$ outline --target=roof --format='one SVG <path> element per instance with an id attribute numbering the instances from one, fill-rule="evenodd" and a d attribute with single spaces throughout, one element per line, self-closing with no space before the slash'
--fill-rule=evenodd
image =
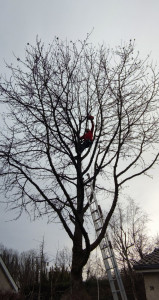
<path id="1" fill-rule="evenodd" d="M 159 271 L 159 248 L 155 248 L 153 252 L 144 256 L 144 258 L 135 263 L 133 267 L 136 270 L 141 270 L 146 272 L 150 271 L 150 270 L 155 272 Z"/>
<path id="2" fill-rule="evenodd" d="M 18 288 L 12 277 L 3 261 L 0 255 L 0 266 L 5 274 L 5 275 L 10 283 L 15 292 L 18 292 Z"/>

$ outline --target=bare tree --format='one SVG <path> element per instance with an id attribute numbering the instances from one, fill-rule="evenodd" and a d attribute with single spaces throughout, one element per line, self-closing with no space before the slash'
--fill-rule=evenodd
<path id="1" fill-rule="evenodd" d="M 71 264 L 71 251 L 66 247 L 65 246 L 62 250 L 58 250 L 56 254 L 55 261 L 56 262 L 54 262 L 57 267 L 61 270 L 63 269 L 68 271 L 69 272 L 70 272 Z"/>
<path id="2" fill-rule="evenodd" d="M 157 233 L 155 237 L 153 239 L 153 243 L 152 244 L 157 248 L 159 248 L 159 234 Z"/>
<path id="3" fill-rule="evenodd" d="M 8 112 L 6 116 L 5 130 L 2 130 L 0 143 L 1 173 L 3 180 L 1 187 L 5 194 L 6 198 L 21 214 L 23 210 L 34 213 L 35 218 L 45 214 L 53 221 L 57 217 L 62 224 L 73 244 L 72 257 L 72 267 L 71 271 L 73 290 L 80 286 L 82 281 L 82 270 L 88 259 L 90 254 L 99 244 L 103 237 L 116 205 L 121 188 L 133 178 L 146 173 L 158 160 L 158 121 L 157 106 L 159 81 L 158 74 L 152 64 L 139 58 L 139 54 L 135 52 L 134 45 L 131 41 L 128 45 L 117 47 L 114 51 L 101 46 L 97 48 L 89 44 L 89 38 L 82 42 L 63 42 L 56 38 L 47 50 L 38 38 L 35 46 L 27 45 L 25 59 L 17 58 L 19 66 L 7 65 L 12 74 L 10 79 L 5 78 L 1 79 L 0 89 L 2 102 L 8 105 Z M 91 243 L 87 229 L 86 220 L 89 214 L 89 207 L 85 194 L 85 189 L 90 183 L 97 192 L 103 190 L 112 202 L 99 236 Z M 80 155 L 80 136 L 88 125 L 87 114 L 95 116 L 94 144 Z M 90 177 L 85 177 L 89 171 Z"/>
<path id="4" fill-rule="evenodd" d="M 138 260 L 143 258 L 144 255 L 148 253 L 152 250 L 152 243 L 151 238 L 148 233 L 148 225 L 150 220 L 146 212 L 143 211 L 139 205 L 138 205 L 130 198 L 125 205 L 120 202 L 117 206 L 114 214 L 111 220 L 109 229 L 110 231 L 114 248 L 117 252 L 121 262 L 121 266 L 124 267 L 124 263 L 128 259 L 131 266 Z"/>
<path id="5" fill-rule="evenodd" d="M 84 268 L 84 275 L 87 280 L 89 280 L 91 278 L 96 278 L 96 279 L 100 278 L 104 278 L 106 276 L 104 264 L 102 261 L 102 260 L 101 256 L 97 255 L 91 253 L 91 254 L 87 262 L 87 263 Z"/>
<path id="6" fill-rule="evenodd" d="M 149 253 L 153 248 L 152 238 L 148 235 L 148 228 L 149 220 L 148 216 L 132 199 L 128 199 L 127 205 L 120 204 L 119 202 L 117 206 L 113 216 L 110 222 L 110 233 L 112 241 L 112 244 L 116 254 L 116 257 L 121 267 L 125 272 L 130 277 L 132 290 L 134 295 L 134 299 L 138 299 L 137 293 L 135 285 L 135 275 L 133 271 L 133 264 L 140 259 L 144 258 L 144 255 Z"/>

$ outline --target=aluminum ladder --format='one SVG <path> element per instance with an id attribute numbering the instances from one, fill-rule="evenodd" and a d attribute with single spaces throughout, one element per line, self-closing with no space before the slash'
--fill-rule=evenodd
<path id="1" fill-rule="evenodd" d="M 111 242 L 108 236 L 108 233 L 106 233 L 100 244 L 100 248 L 105 267 L 107 274 L 111 290 L 113 296 L 113 300 L 117 300 L 121 299 L 123 300 L 127 300 L 127 298 L 119 270 L 117 264 Z M 89 193 L 88 188 L 88 186 L 85 190 L 88 201 L 90 210 L 96 233 L 97 237 L 98 236 L 103 225 L 103 216 L 101 208 L 98 204 L 95 192 L 92 185 L 89 187 L 90 191 Z"/>

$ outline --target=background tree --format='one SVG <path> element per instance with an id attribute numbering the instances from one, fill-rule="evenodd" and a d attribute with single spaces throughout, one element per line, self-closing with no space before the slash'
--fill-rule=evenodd
<path id="1" fill-rule="evenodd" d="M 128 45 L 117 47 L 114 51 L 101 46 L 97 49 L 89 44 L 88 37 L 85 41 L 75 43 L 63 42 L 57 38 L 46 48 L 38 39 L 35 46 L 27 45 L 25 59 L 17 58 L 18 66 L 7 65 L 12 74 L 10 79 L 3 78 L 0 85 L 1 101 L 8 106 L 5 127 L 1 133 L 0 149 L 2 186 L 6 198 L 21 214 L 23 210 L 30 212 L 34 211 L 34 217 L 38 217 L 46 213 L 53 222 L 56 217 L 62 224 L 73 244 L 71 273 L 72 279 L 72 291 L 77 289 L 81 290 L 82 270 L 88 259 L 91 251 L 97 247 L 102 239 L 117 203 L 119 194 L 123 185 L 135 177 L 145 173 L 154 165 L 158 158 L 158 113 L 157 108 L 159 79 L 155 68 L 145 60 L 139 59 L 139 54 L 135 52 L 134 45 L 131 41 Z M 103 190 L 110 201 L 109 211 L 104 221 L 104 225 L 98 237 L 91 241 L 87 231 L 86 219 L 89 213 L 89 208 L 85 194 L 85 189 L 90 183 L 97 192 Z M 88 123 L 87 114 L 95 115 L 95 122 L 94 141 L 92 146 L 80 156 L 80 136 Z M 90 178 L 85 177 L 89 171 Z"/>
<path id="2" fill-rule="evenodd" d="M 68 268 L 68 258 L 70 261 L 70 255 L 67 249 L 65 248 L 57 253 L 55 260 L 50 268 L 47 267 L 47 263 L 48 259 L 46 254 L 44 252 L 44 242 L 41 242 L 39 251 L 31 250 L 20 253 L 12 249 L 8 249 L 1 244 L 0 245 L 0 250 L 1 256 L 10 273 L 18 286 L 19 290 L 19 294 L 16 299 L 47 299 L 60 299 L 61 295 L 66 288 L 67 290 L 70 285 L 70 265 Z M 7 294 L 4 299 L 11 299 Z M 61 258 L 65 258 L 63 264 L 62 263 Z"/>
<path id="3" fill-rule="evenodd" d="M 20 270 L 19 255 L 18 251 L 16 251 L 12 249 L 8 249 L 1 244 L 0 245 L 0 254 L 4 262 L 12 276 L 18 287 L 19 287 L 19 276 Z"/>
<path id="4" fill-rule="evenodd" d="M 41 269 L 41 260 L 40 253 L 34 250 L 31 250 L 20 253 L 19 252 L 12 249 L 8 249 L 2 245 L 0 245 L 0 248 L 1 256 L 10 273 L 15 281 L 19 289 L 19 292 L 23 300 L 24 295 L 30 299 L 33 299 L 35 294 L 37 299 L 38 296 L 39 282 L 39 277 Z M 44 267 L 42 271 L 43 277 L 43 286 L 46 279 L 46 263 L 45 265 L 45 270 Z M 43 256 L 43 261 L 46 262 L 46 255 Z"/>
<path id="5" fill-rule="evenodd" d="M 57 251 L 56 256 L 54 262 L 54 266 L 50 268 L 49 277 L 51 288 L 51 299 L 57 298 L 56 297 L 57 291 L 61 291 L 61 295 L 64 290 L 69 288 L 71 284 L 70 276 L 71 266 L 71 254 L 70 250 L 66 247 L 63 248 L 65 249 L 59 250 Z"/>
<path id="6" fill-rule="evenodd" d="M 128 199 L 127 203 L 125 205 L 122 203 L 118 203 L 114 214 L 110 222 L 110 232 L 113 248 L 115 250 L 116 258 L 122 270 L 124 271 L 125 275 L 130 277 L 131 285 L 134 296 L 134 299 L 138 299 L 137 292 L 135 285 L 136 278 L 135 274 L 133 270 L 133 266 L 135 262 L 141 259 L 147 254 L 152 251 L 154 247 L 153 238 L 149 236 L 148 231 L 149 219 L 147 214 L 142 210 L 140 206 L 135 203 L 132 199 Z"/>

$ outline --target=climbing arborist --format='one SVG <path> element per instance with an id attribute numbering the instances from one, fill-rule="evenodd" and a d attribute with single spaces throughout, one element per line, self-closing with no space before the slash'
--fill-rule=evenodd
<path id="1" fill-rule="evenodd" d="M 80 144 L 80 148 L 79 150 L 81 154 L 85 149 L 90 147 L 91 146 L 93 142 L 93 138 L 94 124 L 93 120 L 94 118 L 94 117 L 90 115 L 86 118 L 91 121 L 92 126 L 91 129 L 87 128 L 86 127 L 84 135 L 80 137 L 81 142 Z"/>

